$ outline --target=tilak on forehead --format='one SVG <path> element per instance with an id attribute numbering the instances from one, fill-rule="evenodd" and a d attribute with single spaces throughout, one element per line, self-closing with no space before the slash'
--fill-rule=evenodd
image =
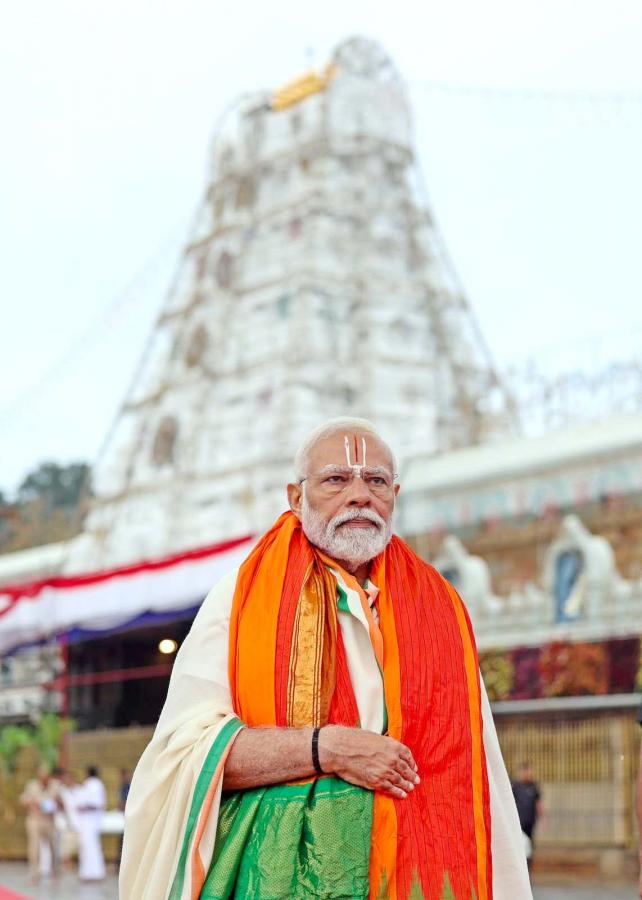
<path id="1" fill-rule="evenodd" d="M 355 463 L 351 462 L 350 453 L 350 441 L 348 435 L 344 435 L 344 443 L 347 465 L 354 470 L 359 470 L 359 474 L 366 465 L 366 441 L 365 437 L 361 437 L 362 453 L 362 462 L 358 463 L 358 449 L 357 436 L 353 435 L 354 443 Z"/>

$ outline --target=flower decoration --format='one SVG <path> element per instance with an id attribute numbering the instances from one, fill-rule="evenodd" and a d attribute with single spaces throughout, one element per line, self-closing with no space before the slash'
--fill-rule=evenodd
<path id="1" fill-rule="evenodd" d="M 513 685 L 514 666 L 509 653 L 497 651 L 491 651 L 480 654 L 480 667 L 482 675 L 490 701 L 506 700 L 510 696 Z"/>
<path id="2" fill-rule="evenodd" d="M 629 693 L 635 689 L 636 679 L 639 675 L 640 661 L 640 638 L 627 638 L 625 639 L 616 639 L 607 641 L 606 645 L 609 657 L 609 693 Z"/>
<path id="3" fill-rule="evenodd" d="M 556 642 L 543 647 L 540 659 L 540 672 L 544 696 L 551 697 L 561 696 L 600 695 L 608 693 L 609 681 L 609 658 L 606 646 L 602 644 Z"/>
<path id="4" fill-rule="evenodd" d="M 542 694 L 542 688 L 540 670 L 540 663 L 541 647 L 518 647 L 511 652 L 511 659 L 514 671 L 513 686 L 510 697 L 517 700 L 541 698 Z"/>

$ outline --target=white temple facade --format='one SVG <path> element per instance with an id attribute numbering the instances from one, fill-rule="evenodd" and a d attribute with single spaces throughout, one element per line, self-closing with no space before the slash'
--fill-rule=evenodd
<path id="1" fill-rule="evenodd" d="M 95 470 L 96 499 L 82 536 L 72 543 L 64 569 L 68 572 L 87 571 L 155 557 L 263 530 L 284 507 L 284 490 L 295 449 L 307 431 L 329 417 L 348 414 L 371 417 L 403 457 L 436 453 L 481 442 L 512 429 L 511 401 L 500 384 L 421 192 L 407 97 L 400 76 L 379 46 L 361 38 L 342 43 L 323 72 L 309 74 L 276 93 L 259 92 L 238 102 L 213 139 L 210 180 L 174 286 L 158 321 L 132 388 Z"/>

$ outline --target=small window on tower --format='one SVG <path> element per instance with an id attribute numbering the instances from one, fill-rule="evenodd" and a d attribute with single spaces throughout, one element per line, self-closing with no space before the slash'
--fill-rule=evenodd
<path id="1" fill-rule="evenodd" d="M 220 288 L 229 288 L 231 285 L 233 277 L 233 265 L 234 263 L 232 255 L 228 251 L 224 251 L 220 256 L 216 265 L 216 279 Z"/>
<path id="2" fill-rule="evenodd" d="M 253 205 L 255 197 L 255 188 L 254 181 L 250 178 L 242 178 L 239 183 L 236 194 L 236 207 L 240 209 L 243 208 L 247 208 Z"/>
<path id="3" fill-rule="evenodd" d="M 155 436 L 152 449 L 152 460 L 155 465 L 162 466 L 173 462 L 177 436 L 178 432 L 178 425 L 176 419 L 171 416 L 167 416 L 161 422 Z"/>
<path id="4" fill-rule="evenodd" d="M 283 294 L 277 298 L 277 310 L 279 318 L 284 319 L 288 317 L 290 313 L 291 296 L 288 294 Z"/>
<path id="5" fill-rule="evenodd" d="M 185 356 L 185 362 L 188 367 L 192 367 L 200 363 L 207 348 L 209 337 L 207 330 L 203 324 L 199 324 L 194 330 L 191 335 Z"/>

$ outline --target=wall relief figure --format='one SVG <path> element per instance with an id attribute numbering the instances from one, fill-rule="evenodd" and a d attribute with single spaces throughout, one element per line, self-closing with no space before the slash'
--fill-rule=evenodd
<path id="1" fill-rule="evenodd" d="M 585 619 L 599 619 L 609 615 L 608 610 L 622 586 L 622 580 L 616 570 L 612 548 L 605 538 L 592 534 L 576 515 L 568 515 L 562 521 L 558 536 L 548 549 L 544 563 L 544 586 L 553 603 L 553 619 L 555 623 L 567 623 Z"/>
<path id="2" fill-rule="evenodd" d="M 574 621 L 581 615 L 581 610 L 583 591 L 583 581 L 582 577 L 584 566 L 583 554 L 577 548 L 560 551 L 555 560 L 555 572 L 553 590 L 555 609 L 555 623 Z"/>
<path id="3" fill-rule="evenodd" d="M 461 595 L 473 618 L 484 612 L 498 612 L 501 608 L 502 604 L 498 597 L 493 593 L 488 565 L 481 557 L 471 555 L 459 539 L 453 535 L 447 535 L 444 539 L 441 549 L 433 564 Z"/>

